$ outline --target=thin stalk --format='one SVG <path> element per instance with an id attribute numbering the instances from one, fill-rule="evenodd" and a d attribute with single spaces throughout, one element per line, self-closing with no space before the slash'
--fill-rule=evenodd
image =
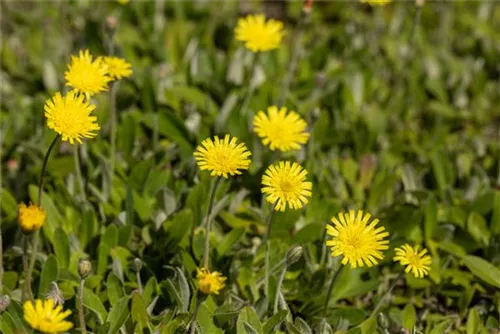
<path id="1" fill-rule="evenodd" d="M 83 306 L 83 301 L 84 283 L 85 279 L 81 277 L 80 281 L 78 293 L 78 310 L 80 326 L 80 333 L 86 334 L 87 332 Z"/>
<path id="2" fill-rule="evenodd" d="M 205 227 L 205 242 L 204 247 L 203 266 L 208 269 L 209 263 L 210 240 L 211 220 L 211 215 L 215 198 L 216 192 L 221 180 L 221 177 L 217 177 L 214 185 L 211 192 L 205 220 L 206 220 Z"/>
<path id="3" fill-rule="evenodd" d="M 248 88 L 245 95 L 242 105 L 241 110 L 241 114 L 244 115 L 246 114 L 247 110 L 250 100 L 253 95 L 255 88 L 252 84 L 252 79 L 256 71 L 257 66 L 260 55 L 260 53 L 255 53 L 252 62 L 250 69 L 249 75 L 247 79 L 247 84 Z"/>
<path id="4" fill-rule="evenodd" d="M 271 213 L 269 214 L 268 219 L 266 224 L 267 230 L 266 228 L 266 233 L 264 237 L 265 249 L 265 279 L 264 284 L 265 282 L 265 290 L 266 296 L 269 296 L 269 276 L 270 256 L 269 252 L 270 248 L 270 236 L 272 224 L 272 220 L 274 215 L 275 209 L 275 205 L 273 205 L 271 209 Z"/>
<path id="5" fill-rule="evenodd" d="M 2 230 L 0 227 L 0 294 L 3 294 L 3 241 L 2 234 Z"/>
<path id="6" fill-rule="evenodd" d="M 79 146 L 75 145 L 73 152 L 75 166 L 75 170 L 77 179 L 81 193 L 82 198 L 86 203 L 85 186 L 80 168 L 80 164 L 79 151 L 78 153 Z"/>
<path id="7" fill-rule="evenodd" d="M 27 295 L 28 293 L 28 297 L 34 305 L 34 299 L 31 288 L 31 279 L 29 274 L 28 257 L 28 243 L 29 245 L 28 236 L 24 234 L 23 251 L 23 266 L 25 274 L 25 286 L 22 292 L 22 300 L 24 301 L 26 293 Z"/>
<path id="8" fill-rule="evenodd" d="M 56 135 L 49 147 L 45 156 L 44 159 L 43 163 L 39 180 L 39 185 L 37 203 L 38 207 L 40 207 L 42 198 L 44 181 L 44 177 L 49 157 L 55 145 L 58 141 L 60 139 L 60 135 Z"/>
<path id="9" fill-rule="evenodd" d="M 273 311 L 273 315 L 277 313 L 278 311 L 278 306 L 281 288 L 287 269 L 288 265 L 288 262 L 285 262 L 285 265 L 282 270 L 279 278 L 277 284 L 276 293 L 274 303 Z"/>
<path id="10" fill-rule="evenodd" d="M 388 295 L 389 296 L 392 291 L 401 277 L 404 275 L 404 272 L 401 272 L 396 278 L 391 285 L 388 290 L 383 296 L 378 303 L 373 311 L 370 316 L 371 317 L 375 316 L 382 305 L 382 304 Z"/>
<path id="11" fill-rule="evenodd" d="M 277 105 L 281 106 L 285 100 L 287 95 L 296 69 L 300 54 L 300 50 L 305 29 L 306 24 L 310 16 L 310 11 L 303 11 L 301 18 L 298 24 L 298 31 L 296 35 L 292 56 L 288 69 L 284 79 Z"/>
<path id="12" fill-rule="evenodd" d="M 136 271 L 136 277 L 138 288 L 139 293 L 142 297 L 143 293 L 143 289 L 142 282 L 140 275 L 140 269 L 139 269 L 137 270 Z"/>
<path id="13" fill-rule="evenodd" d="M 112 182 L 114 174 L 115 163 L 116 147 L 117 118 L 116 101 L 116 82 L 112 82 L 110 86 L 109 102 L 110 108 L 110 146 L 111 144 L 110 153 L 110 168 L 109 177 L 110 185 L 112 188 Z"/>
<path id="14" fill-rule="evenodd" d="M 202 301 L 198 300 L 195 308 L 190 326 L 189 333 L 191 334 L 195 334 L 196 332 L 196 327 L 197 315 L 199 311 Z"/>
<path id="15" fill-rule="evenodd" d="M 336 281 L 344 266 L 341 263 L 340 266 L 336 271 L 333 276 L 328 289 L 326 300 L 324 306 L 323 312 L 323 316 L 326 317 L 327 312 L 329 304 L 329 303 L 333 289 L 334 284 Z"/>

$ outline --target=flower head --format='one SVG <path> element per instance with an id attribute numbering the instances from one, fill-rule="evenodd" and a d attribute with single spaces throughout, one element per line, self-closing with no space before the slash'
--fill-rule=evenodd
<path id="1" fill-rule="evenodd" d="M 206 294 L 218 294 L 220 290 L 222 290 L 225 286 L 224 282 L 226 281 L 226 277 L 222 276 L 222 274 L 216 271 L 211 273 L 206 267 L 201 269 L 197 269 L 197 278 L 199 286 L 200 291 Z"/>
<path id="2" fill-rule="evenodd" d="M 361 0 L 362 3 L 367 3 L 373 6 L 382 6 L 386 5 L 392 1 L 393 0 Z"/>
<path id="3" fill-rule="evenodd" d="M 299 114 L 294 111 L 287 112 L 287 108 L 283 107 L 279 109 L 275 106 L 272 106 L 267 109 L 267 114 L 260 110 L 253 120 L 254 130 L 261 139 L 263 144 L 267 146 L 272 150 L 277 149 L 284 152 L 292 150 L 299 150 L 301 144 L 305 144 L 309 138 L 309 133 L 305 131 L 307 124 L 301 117 Z"/>
<path id="4" fill-rule="evenodd" d="M 38 330 L 44 333 L 61 333 L 69 330 L 74 326 L 71 322 L 63 320 L 72 313 L 70 310 L 62 311 L 63 309 L 61 305 L 55 306 L 53 299 L 48 299 L 44 301 L 37 299 L 35 305 L 30 301 L 25 302 L 23 307 L 24 311 L 24 318 L 26 321 L 33 329 Z"/>
<path id="5" fill-rule="evenodd" d="M 30 233 L 39 230 L 43 225 L 46 219 L 46 214 L 43 208 L 33 204 L 27 206 L 23 203 L 21 203 L 18 208 L 18 222 L 20 227 L 24 233 Z"/>
<path id="6" fill-rule="evenodd" d="M 300 209 L 306 204 L 311 196 L 312 183 L 304 180 L 306 180 L 307 171 L 296 163 L 291 164 L 289 161 L 280 161 L 278 164 L 269 166 L 262 179 L 262 192 L 267 195 L 266 200 L 270 203 L 274 204 L 275 211 L 285 211 L 287 205 L 292 209 Z"/>
<path id="7" fill-rule="evenodd" d="M 250 15 L 244 18 L 240 18 L 235 29 L 235 37 L 237 40 L 245 42 L 245 47 L 253 52 L 266 51 L 278 48 L 283 37 L 283 23 L 279 21 L 271 19 L 266 22 L 265 16 L 262 14 L 257 15 Z"/>
<path id="8" fill-rule="evenodd" d="M 401 265 L 406 266 L 405 271 L 406 273 L 412 272 L 415 277 L 421 278 L 428 274 L 430 269 L 430 265 L 432 261 L 425 248 L 419 251 L 419 246 L 412 247 L 408 244 L 406 244 L 401 247 L 395 248 L 396 256 L 394 257 L 394 261 L 399 261 Z"/>
<path id="9" fill-rule="evenodd" d="M 96 136 L 95 131 L 100 129 L 99 125 L 95 122 L 97 117 L 89 115 L 96 107 L 88 101 L 82 96 L 73 91 L 69 91 L 64 97 L 58 92 L 50 99 L 46 101 L 44 108 L 47 121 L 47 126 L 62 136 L 62 140 L 68 141 L 72 144 L 76 141 L 82 144 L 81 137 L 92 138 Z"/>
<path id="10" fill-rule="evenodd" d="M 102 58 L 98 57 L 97 59 L 93 60 L 88 50 L 83 51 L 80 51 L 78 56 L 72 56 L 71 61 L 65 74 L 66 85 L 72 87 L 80 93 L 84 93 L 87 97 L 108 90 L 108 83 L 112 79 L 108 76 L 107 67 L 103 62 Z"/>
<path id="11" fill-rule="evenodd" d="M 237 144 L 238 139 L 227 134 L 222 141 L 219 137 L 215 135 L 214 140 L 210 138 L 205 139 L 197 148 L 194 155 L 200 169 L 203 170 L 210 170 L 212 176 L 222 176 L 226 178 L 230 175 L 242 174 L 240 170 L 245 170 L 249 168 L 250 162 L 249 158 L 251 154 L 244 143 Z"/>
<path id="12" fill-rule="evenodd" d="M 348 213 L 341 213 L 336 217 L 330 218 L 335 226 L 327 225 L 327 234 L 334 238 L 326 242 L 327 246 L 331 246 L 332 256 L 336 256 L 343 255 L 342 264 L 350 263 L 352 268 L 360 267 L 366 265 L 370 267 L 377 264 L 379 259 L 383 259 L 382 251 L 388 249 L 388 241 L 383 239 L 390 234 L 382 227 L 375 228 L 379 220 L 375 219 L 370 223 L 371 214 L 367 213 L 363 215 L 363 211 L 359 210 L 357 214 L 352 210 Z"/>
<path id="13" fill-rule="evenodd" d="M 104 57 L 103 62 L 107 67 L 107 71 L 109 76 L 114 80 L 119 79 L 125 78 L 131 76 L 132 72 L 131 65 L 125 60 L 121 58 L 117 57 Z"/>

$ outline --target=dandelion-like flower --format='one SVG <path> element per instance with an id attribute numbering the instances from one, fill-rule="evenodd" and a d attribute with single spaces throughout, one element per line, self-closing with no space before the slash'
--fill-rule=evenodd
<path id="1" fill-rule="evenodd" d="M 108 57 L 108 56 L 103 58 L 103 62 L 107 67 L 107 72 L 110 77 L 115 80 L 124 78 L 128 77 L 132 75 L 132 71 L 130 63 L 123 59 L 118 57 Z"/>
<path id="2" fill-rule="evenodd" d="M 278 164 L 269 166 L 262 179 L 262 191 L 266 196 L 266 200 L 270 203 L 274 204 L 275 211 L 285 211 L 287 205 L 292 209 L 300 209 L 306 204 L 311 196 L 312 183 L 306 180 L 307 171 L 296 163 L 291 164 L 289 161 L 280 161 Z"/>
<path id="3" fill-rule="evenodd" d="M 226 281 L 226 277 L 222 276 L 222 274 L 216 271 L 210 272 L 206 267 L 201 269 L 197 269 L 197 278 L 199 286 L 200 291 L 206 294 L 219 294 L 219 291 L 223 289 L 225 286 L 224 282 Z"/>
<path id="4" fill-rule="evenodd" d="M 258 136 L 262 139 L 262 143 L 267 146 L 272 150 L 277 149 L 284 152 L 292 150 L 296 150 L 300 149 L 300 145 L 307 143 L 310 135 L 305 131 L 307 124 L 301 117 L 299 114 L 294 111 L 289 111 L 287 114 L 287 108 L 283 107 L 279 109 L 275 106 L 272 106 L 267 109 L 267 114 L 262 111 L 259 111 L 253 120 L 254 130 Z"/>
<path id="5" fill-rule="evenodd" d="M 46 214 L 43 208 L 33 204 L 27 206 L 22 202 L 18 207 L 18 222 L 20 227 L 23 232 L 28 234 L 38 230 L 42 227 L 46 219 Z"/>
<path id="6" fill-rule="evenodd" d="M 412 247 L 408 244 L 406 244 L 401 247 L 395 248 L 396 256 L 394 257 L 394 261 L 399 261 L 401 265 L 406 266 L 405 271 L 407 273 L 412 272 L 415 277 L 419 278 L 423 277 L 429 273 L 430 267 L 432 261 L 425 248 L 420 251 L 419 246 Z"/>
<path id="7" fill-rule="evenodd" d="M 72 55 L 70 64 L 68 65 L 68 69 L 65 74 L 66 85 L 72 87 L 77 91 L 84 94 L 88 97 L 95 94 L 108 90 L 108 84 L 111 79 L 108 75 L 107 69 L 107 65 L 103 63 L 103 59 L 99 56 L 95 61 L 87 49 L 83 51 L 80 51 L 78 56 Z"/>
<path id="8" fill-rule="evenodd" d="M 96 106 L 92 104 L 82 96 L 73 91 L 69 91 L 64 97 L 58 92 L 50 99 L 46 101 L 44 108 L 47 121 L 47 126 L 62 136 L 62 140 L 67 141 L 73 144 L 75 140 L 79 143 L 82 143 L 81 138 L 92 138 L 97 135 L 94 131 L 101 129 L 96 122 L 97 118 L 90 115 Z"/>
<path id="9" fill-rule="evenodd" d="M 216 135 L 213 140 L 210 138 L 205 139 L 197 148 L 194 155 L 200 169 L 203 170 L 210 170 L 212 176 L 222 176 L 226 178 L 230 175 L 237 175 L 241 174 L 241 170 L 245 170 L 249 169 L 251 152 L 249 151 L 244 143 L 237 144 L 238 139 L 229 135 L 226 135 L 223 140 Z"/>
<path id="10" fill-rule="evenodd" d="M 362 3 L 367 3 L 373 6 L 382 6 L 386 5 L 392 1 L 393 0 L 361 0 Z"/>
<path id="11" fill-rule="evenodd" d="M 326 245 L 331 247 L 332 252 L 332 256 L 336 256 L 343 255 L 342 264 L 350 263 L 352 268 L 361 267 L 366 264 L 369 267 L 377 264 L 379 260 L 383 259 L 383 255 L 382 251 L 388 249 L 389 240 L 384 240 L 389 234 L 384 227 L 375 228 L 379 220 L 375 219 L 370 223 L 371 214 L 367 213 L 363 215 L 363 211 L 359 210 L 357 214 L 352 210 L 348 213 L 341 213 L 336 217 L 330 218 L 334 226 L 327 225 L 327 234 L 334 238 L 326 242 Z"/>
<path id="12" fill-rule="evenodd" d="M 23 307 L 24 311 L 24 318 L 26 321 L 33 329 L 38 330 L 44 333 L 61 333 L 69 330 L 74 326 L 71 322 L 63 320 L 71 314 L 70 310 L 63 311 L 62 305 L 56 305 L 52 299 L 48 299 L 44 301 L 37 299 L 35 305 L 30 301 L 25 302 Z"/>
<path id="13" fill-rule="evenodd" d="M 244 18 L 240 18 L 235 29 L 235 37 L 237 40 L 245 42 L 245 47 L 253 52 L 266 51 L 272 50 L 278 48 L 283 38 L 283 23 L 279 21 L 271 19 L 266 22 L 265 16 L 262 13 L 257 15 L 249 15 Z"/>

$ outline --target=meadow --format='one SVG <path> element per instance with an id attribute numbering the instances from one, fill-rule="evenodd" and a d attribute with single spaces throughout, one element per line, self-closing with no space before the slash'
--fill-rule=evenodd
<path id="1" fill-rule="evenodd" d="M 211 1 L 67 0 L 57 1 L 0 1 L 1 48 L 0 121 L 0 334 L 56 333 L 255 334 L 292 333 L 405 334 L 500 334 L 500 3 L 493 1 L 318 1 Z"/>

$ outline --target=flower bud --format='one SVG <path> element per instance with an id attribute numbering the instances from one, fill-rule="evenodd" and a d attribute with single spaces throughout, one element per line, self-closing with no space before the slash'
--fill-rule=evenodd
<path id="1" fill-rule="evenodd" d="M 137 258 L 135 258 L 134 261 L 134 265 L 137 272 L 139 272 L 142 268 L 143 263 L 142 263 L 141 259 Z"/>
<path id="2" fill-rule="evenodd" d="M 286 260 L 288 265 L 290 265 L 299 261 L 302 256 L 303 250 L 303 248 L 304 247 L 296 245 L 289 249 L 289 250 L 286 255 Z"/>
<path id="3" fill-rule="evenodd" d="M 389 323 L 387 318 L 383 313 L 379 313 L 377 317 L 378 323 L 381 328 L 387 330 L 389 327 Z"/>
<path id="4" fill-rule="evenodd" d="M 424 0 L 416 0 L 416 6 L 418 7 L 422 7 L 424 4 Z"/>
<path id="5" fill-rule="evenodd" d="M 82 259 L 79 261 L 78 268 L 78 272 L 81 278 L 84 279 L 89 276 L 92 271 L 92 266 L 90 261 L 86 259 Z"/>
<path id="6" fill-rule="evenodd" d="M 10 303 L 10 297 L 7 295 L 2 295 L 4 296 L 0 296 L 0 313 L 1 313 L 6 310 Z"/>
<path id="7" fill-rule="evenodd" d="M 63 305 L 65 300 L 56 282 L 52 282 L 51 285 L 51 289 L 49 293 L 47 294 L 46 299 L 51 299 L 53 300 L 55 305 Z"/>

